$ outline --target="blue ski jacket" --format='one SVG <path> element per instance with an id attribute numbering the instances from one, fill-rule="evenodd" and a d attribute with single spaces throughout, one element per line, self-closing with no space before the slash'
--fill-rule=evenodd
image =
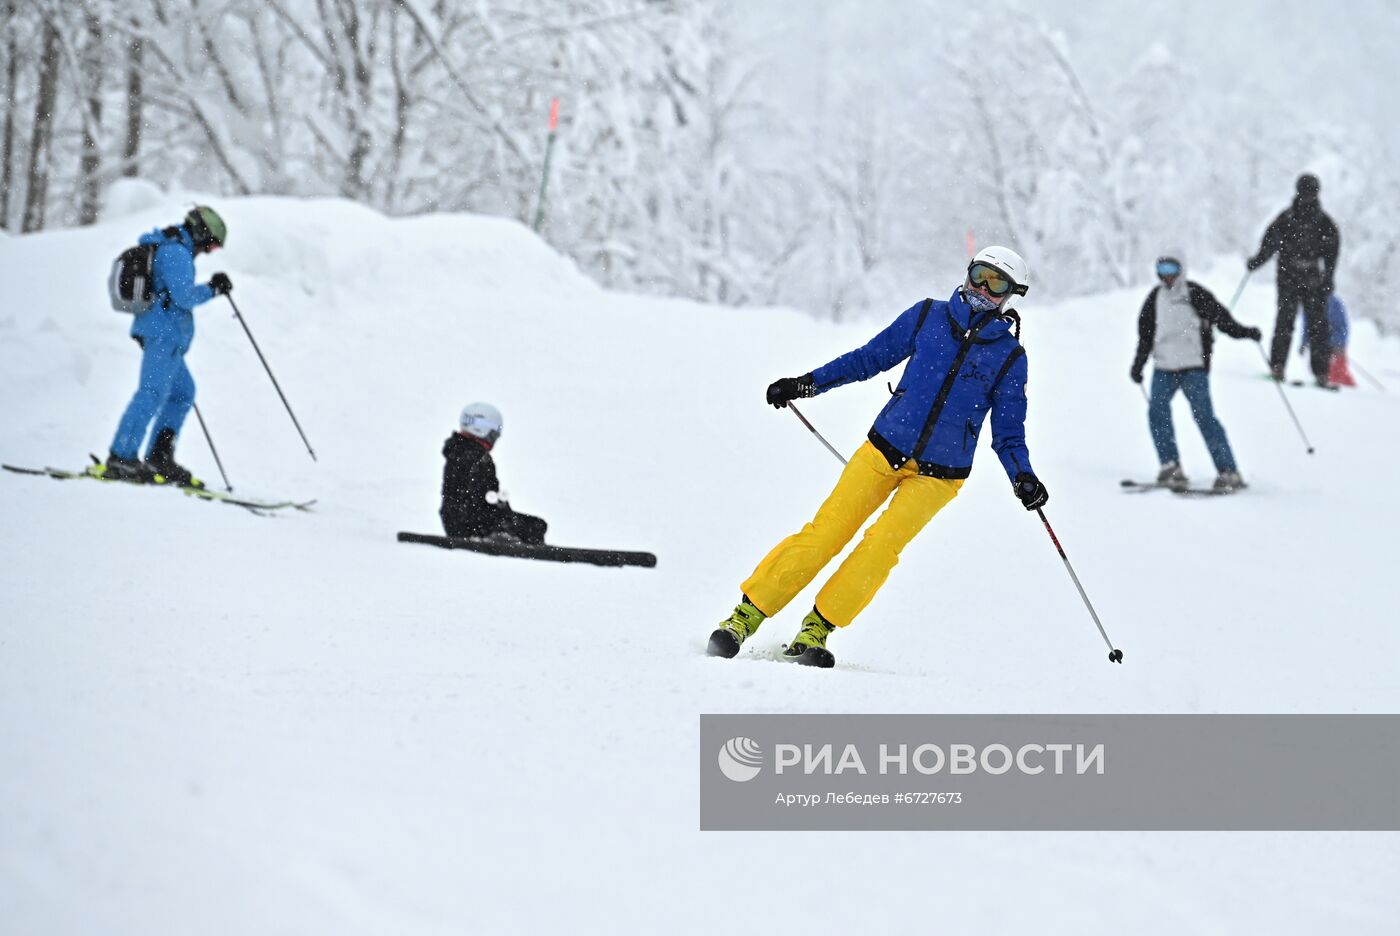
<path id="1" fill-rule="evenodd" d="M 957 289 L 947 301 L 928 299 L 909 308 L 864 346 L 839 357 L 812 372 L 814 393 L 821 393 L 855 381 L 864 381 L 908 359 L 896 392 L 877 417 L 867 437 L 895 469 L 914 458 L 922 475 L 954 479 L 969 477 L 983 420 L 991 413 L 994 450 L 1012 482 L 1021 471 L 1034 474 L 1024 436 L 1028 367 L 1024 349 L 1011 331 L 1010 321 L 996 312 L 974 313 Z"/>
<path id="2" fill-rule="evenodd" d="M 158 244 L 154 255 L 152 301 L 149 307 L 135 318 L 130 333 L 132 337 L 146 340 L 174 342 L 181 355 L 188 351 L 194 335 L 193 308 L 212 299 L 214 294 L 208 285 L 195 283 L 194 240 L 184 225 L 174 229 L 157 229 L 140 237 L 138 244 Z"/>

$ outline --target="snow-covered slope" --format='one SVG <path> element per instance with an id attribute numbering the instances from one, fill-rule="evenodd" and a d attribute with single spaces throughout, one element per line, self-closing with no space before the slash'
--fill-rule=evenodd
<path id="1" fill-rule="evenodd" d="M 1319 451 L 1307 457 L 1249 343 L 1218 344 L 1215 399 L 1252 490 L 1232 500 L 1121 494 L 1116 481 L 1155 470 L 1142 399 L 1127 379 L 1140 291 L 1023 310 L 1032 366 L 1030 446 L 1053 496 L 1047 510 L 1126 662 L 1114 667 L 1039 524 L 1019 508 L 989 451 L 959 499 L 907 550 L 890 583 L 856 625 L 832 640 L 842 668 L 824 673 L 759 659 L 794 631 L 810 595 L 767 624 L 738 661 L 706 659 L 702 644 L 762 552 L 810 516 L 840 468 L 790 415 L 762 405 L 769 379 L 802 372 L 865 340 L 882 322 L 831 327 L 792 311 L 726 309 L 603 292 L 517 224 L 463 215 L 391 221 L 351 204 L 258 198 L 220 203 L 232 230 L 228 251 L 200 260 L 201 276 L 221 268 L 320 457 L 311 462 L 226 303 L 203 307 L 190 361 L 209 428 L 239 493 L 318 498 L 316 513 L 265 518 L 162 491 L 0 476 L 0 930 L 17 933 L 908 932 L 1392 932 L 1400 905 L 1392 882 L 1400 845 L 1395 835 L 699 834 L 696 740 L 700 712 L 1387 712 L 1400 706 L 1393 543 L 1400 349 L 1358 326 L 1353 353 L 1393 391 L 1289 392 Z M 180 216 L 175 203 L 89 228 L 0 241 L 0 460 L 76 467 L 106 447 L 137 375 L 126 319 L 104 309 L 106 264 L 140 232 Z M 451 553 L 394 542 L 397 529 L 435 532 L 441 443 L 470 399 L 490 399 L 506 413 L 497 464 L 515 507 L 546 516 L 554 543 L 655 550 L 656 570 L 575 568 Z M 854 449 L 887 391 L 874 381 L 808 402 L 807 415 L 843 449 Z M 1213 473 L 1181 400 L 1177 425 L 1188 469 L 1203 482 Z M 179 453 L 205 479 L 218 474 L 192 419 Z M 1255 283 L 1240 304 L 1246 322 L 1272 321 L 1272 288 Z M 1228 299 L 1236 271 L 1198 277 Z"/>

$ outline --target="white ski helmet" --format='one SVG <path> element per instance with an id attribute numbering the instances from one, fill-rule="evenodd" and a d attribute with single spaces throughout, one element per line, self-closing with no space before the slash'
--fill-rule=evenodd
<path id="1" fill-rule="evenodd" d="M 461 431 L 478 438 L 493 442 L 500 436 L 503 426 L 502 414 L 495 406 L 484 402 L 475 402 L 463 407 L 459 419 L 459 426 Z"/>
<path id="2" fill-rule="evenodd" d="M 973 265 L 980 263 L 993 267 L 1007 277 L 1013 284 L 1012 294 L 1023 296 L 1027 293 L 1030 278 L 1028 265 L 1020 255 L 1009 248 L 1001 246 L 990 246 L 979 251 L 969 264 L 969 272 Z"/>

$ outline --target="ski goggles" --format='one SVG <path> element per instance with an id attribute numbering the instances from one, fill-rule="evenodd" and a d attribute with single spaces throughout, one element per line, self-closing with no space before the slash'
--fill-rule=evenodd
<path id="1" fill-rule="evenodd" d="M 1179 276 L 1183 270 L 1180 263 L 1173 259 L 1162 258 L 1157 261 L 1156 272 L 1159 277 L 1170 277 Z"/>
<path id="2" fill-rule="evenodd" d="M 993 296 L 1003 296 L 1012 291 L 1015 285 L 1002 271 L 986 263 L 977 262 L 970 265 L 968 273 L 968 280 L 973 286 L 984 289 Z"/>

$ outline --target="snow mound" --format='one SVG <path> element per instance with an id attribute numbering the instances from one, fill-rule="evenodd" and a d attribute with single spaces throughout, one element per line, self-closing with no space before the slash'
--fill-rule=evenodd
<path id="1" fill-rule="evenodd" d="M 122 178 L 109 185 L 104 194 L 101 212 L 102 221 L 113 221 L 138 213 L 161 207 L 169 201 L 169 197 L 155 183 L 139 178 Z"/>

